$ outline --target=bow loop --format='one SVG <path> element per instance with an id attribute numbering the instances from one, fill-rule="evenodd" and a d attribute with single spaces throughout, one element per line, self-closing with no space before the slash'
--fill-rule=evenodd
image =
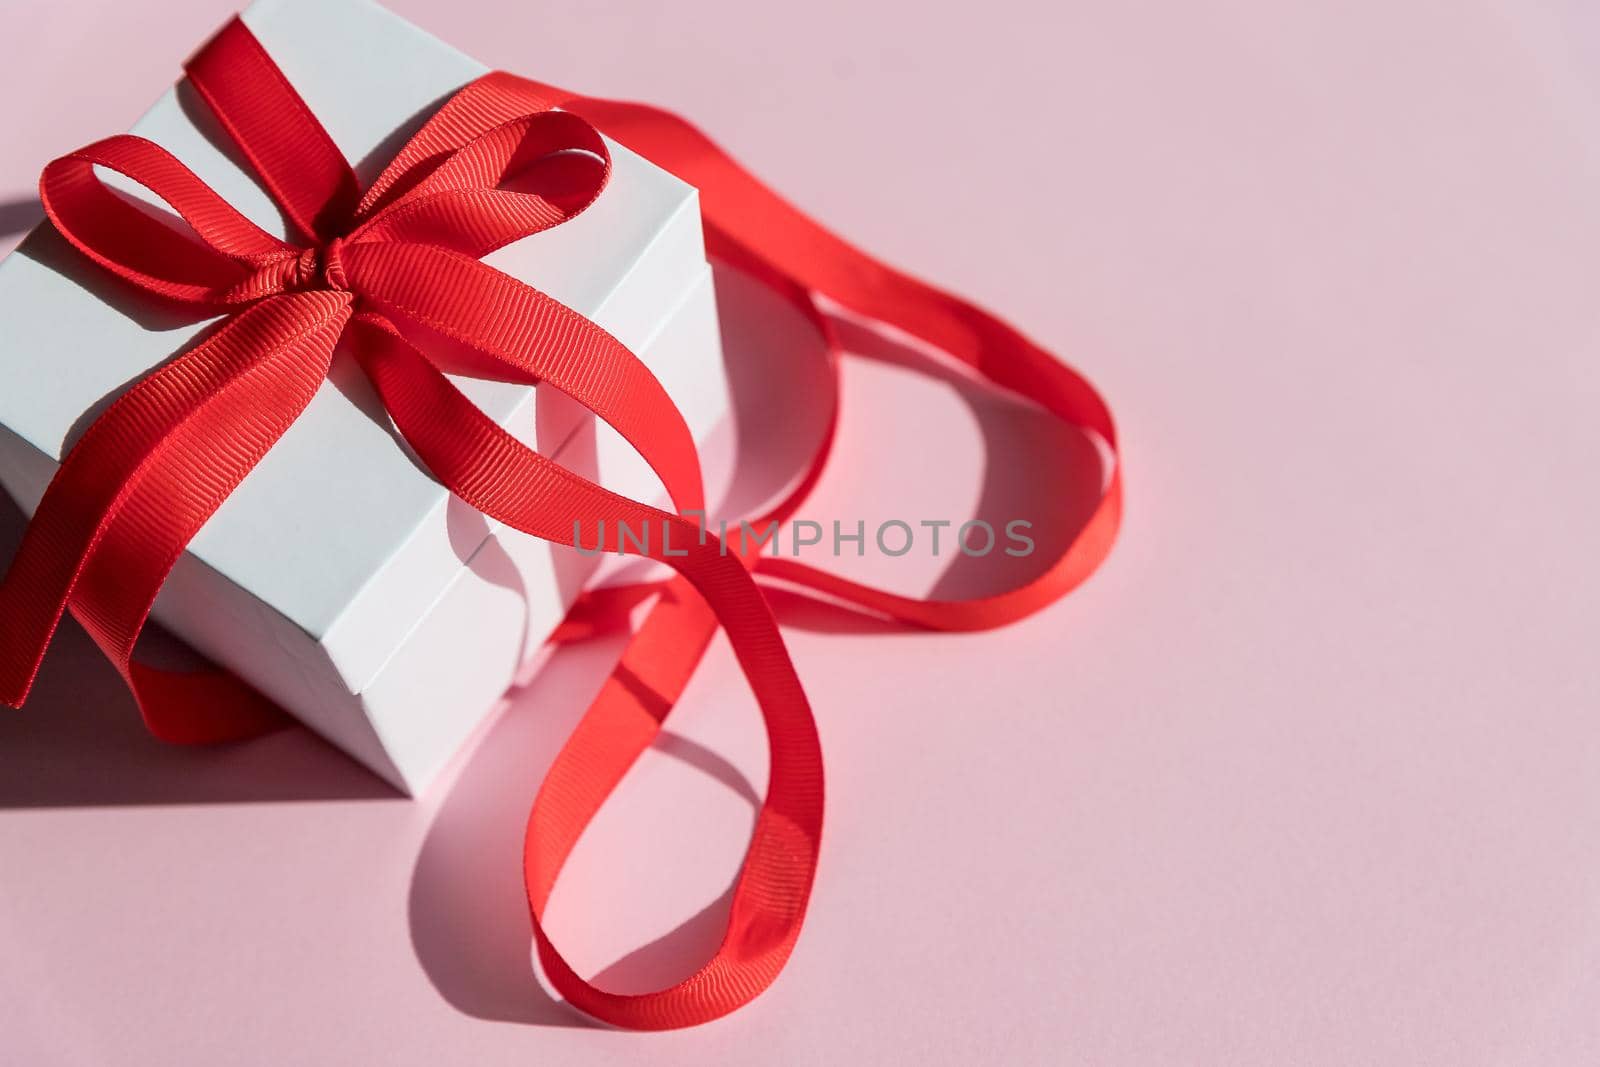
<path id="1" fill-rule="evenodd" d="M 424 243 L 477 258 L 511 242 L 567 222 L 592 204 L 610 179 L 610 153 L 603 139 L 591 124 L 571 113 L 551 111 L 521 115 L 492 127 L 453 151 L 431 157 L 415 179 L 400 178 L 402 185 L 351 234 L 352 240 Z"/>
<path id="2" fill-rule="evenodd" d="M 400 157 L 414 159 L 415 174 L 401 170 L 391 182 L 391 196 L 363 219 L 351 214 L 336 222 L 321 214 L 319 225 L 329 235 L 301 248 L 273 236 L 238 211 L 166 149 L 129 134 L 104 140 L 50 163 L 41 177 L 40 196 L 50 220 L 71 243 L 109 271 L 159 297 L 196 305 L 237 306 L 287 292 L 316 290 L 351 291 L 341 255 L 345 244 L 389 242 L 427 245 L 477 258 L 507 244 L 567 222 L 592 204 L 608 182 L 611 160 L 605 141 L 588 122 L 568 112 L 530 111 L 476 132 L 464 144 L 420 157 L 404 148 Z M 104 183 L 100 171 L 113 171 L 148 191 L 172 211 L 170 219 Z M 411 143 L 426 145 L 432 136 L 429 124 Z M 279 204 L 293 219 L 298 208 L 287 198 Z"/>
<path id="3" fill-rule="evenodd" d="M 124 134 L 101 141 L 50 163 L 39 181 L 41 201 L 51 222 L 72 244 L 106 269 L 159 297 L 193 304 L 236 304 L 261 297 L 250 279 L 270 277 L 275 266 L 294 260 L 300 250 L 257 227 L 165 149 L 143 138 Z M 163 219 L 155 208 L 107 186 L 98 171 L 116 172 L 164 202 L 176 217 Z"/>
<path id="4" fill-rule="evenodd" d="M 401 197 L 457 151 L 488 130 L 522 116 L 550 111 L 556 98 L 528 80 L 500 71 L 491 72 L 469 83 L 452 96 L 403 147 L 363 195 L 357 211 L 363 219 Z"/>

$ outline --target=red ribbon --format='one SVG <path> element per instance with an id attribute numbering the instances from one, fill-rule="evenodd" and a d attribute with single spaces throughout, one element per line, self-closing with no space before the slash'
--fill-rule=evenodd
<path id="1" fill-rule="evenodd" d="M 823 812 L 823 775 L 814 719 L 756 575 L 914 625 L 958 631 L 994 627 L 1028 615 L 1082 582 L 1110 550 L 1122 508 L 1115 433 L 1107 406 L 1086 381 L 996 317 L 869 258 L 783 202 L 681 118 L 640 105 L 586 98 L 496 71 L 452 96 L 365 192 L 330 137 L 254 37 L 236 18 L 187 64 L 186 74 L 303 240 L 288 244 L 255 226 L 157 144 L 117 135 L 50 163 L 40 181 L 48 218 L 73 245 L 111 272 L 158 298 L 234 314 L 204 341 L 132 386 L 94 422 L 60 464 L 0 589 L 0 699 L 21 706 L 64 609 L 73 613 L 125 678 L 151 731 L 170 742 L 209 742 L 251 736 L 285 721 L 266 699 L 225 671 L 173 674 L 134 662 L 133 648 L 164 579 L 194 534 L 296 419 L 326 376 L 336 343 L 345 338 L 402 435 L 438 481 L 485 515 L 557 543 L 603 519 L 605 550 L 645 555 L 677 570 L 675 580 L 586 595 L 557 636 L 570 637 L 615 624 L 632 602 L 657 600 L 597 698 L 551 767 L 529 816 L 524 870 L 536 944 L 549 981 L 575 1007 L 621 1027 L 669 1029 L 710 1020 L 741 1006 L 771 984 L 794 948 L 813 883 Z M 477 409 L 395 324 L 422 324 L 472 350 L 485 377 L 557 387 L 613 426 L 646 458 L 683 514 L 704 508 L 698 453 L 683 418 L 650 371 L 610 334 L 548 296 L 479 262 L 492 249 L 568 221 L 601 194 L 610 161 L 597 127 L 700 189 L 709 250 L 756 276 L 808 316 L 837 351 L 816 296 L 905 331 L 1103 440 L 1113 451 L 1113 471 L 1093 516 L 1044 574 L 1013 591 L 963 602 L 908 599 L 738 545 L 731 552 L 690 520 L 607 492 L 525 447 Z M 662 726 L 719 626 L 726 632 L 766 722 L 770 755 L 769 787 L 732 898 L 725 937 L 713 957 L 682 983 L 650 994 L 618 995 L 592 987 L 567 965 L 542 928 L 542 911 L 566 857 L 591 818 Z M 101 185 L 95 166 L 117 171 L 158 195 L 194 230 L 192 239 L 152 219 Z M 789 517 L 822 475 L 832 431 L 796 490 L 759 522 Z M 673 529 L 653 549 L 619 542 L 620 526 Z"/>

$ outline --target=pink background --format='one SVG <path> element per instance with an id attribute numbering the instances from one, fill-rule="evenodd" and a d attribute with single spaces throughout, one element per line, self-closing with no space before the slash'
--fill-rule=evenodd
<path id="1" fill-rule="evenodd" d="M 128 700 L 76 631 L 65 634 L 27 711 L 0 717 L 0 1060 L 19 1063 L 705 1063 L 1578 1064 L 1600 1059 L 1600 565 L 1600 417 L 1600 22 L 1581 3 L 1467 2 L 889 5 L 395 0 L 396 9 L 486 61 L 601 94 L 648 98 L 692 115 L 781 189 L 868 248 L 979 298 L 1067 355 L 1110 396 L 1126 436 L 1129 518 L 1114 557 L 1085 589 L 1031 621 L 991 635 L 939 636 L 850 628 L 788 604 L 792 648 L 816 706 L 830 765 L 830 820 L 810 923 L 786 974 L 748 1011 L 695 1031 L 643 1036 L 592 1027 L 551 1002 L 529 971 L 517 860 L 521 821 L 542 767 L 616 653 L 614 642 L 569 648 L 545 665 L 452 783 L 410 804 L 303 732 L 219 753 L 166 750 L 142 736 Z M 762 784 L 762 742 L 729 656 L 715 650 L 662 743 L 583 843 L 554 909 L 576 961 L 622 988 L 676 976 L 706 950 Z M 0 0 L 0 230 L 29 225 L 36 172 L 49 157 L 128 125 L 230 7 L 225 1 Z M 915 372 L 882 345 L 848 367 L 840 457 L 813 517 L 961 517 L 1021 508 L 1036 448 L 1074 443 L 1016 404 Z M 729 346 L 754 361 L 774 350 L 757 306 L 729 287 Z M 940 561 L 909 558 L 868 568 L 897 588 L 926 591 Z M 965 565 L 942 588 L 970 592 L 997 576 Z"/>

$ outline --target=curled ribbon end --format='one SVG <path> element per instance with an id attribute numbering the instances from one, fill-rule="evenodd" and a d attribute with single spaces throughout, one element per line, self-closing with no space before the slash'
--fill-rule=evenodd
<path id="1" fill-rule="evenodd" d="M 26 702 L 37 675 L 38 662 L 30 663 L 21 650 L 24 643 L 20 641 L 12 642 L 10 634 L 0 635 L 0 703 L 1 705 L 20 710 Z"/>
<path id="2" fill-rule="evenodd" d="M 0 705 L 14 709 L 20 710 L 26 702 L 32 685 L 31 679 L 21 683 L 8 683 L 4 689 L 0 689 Z"/>

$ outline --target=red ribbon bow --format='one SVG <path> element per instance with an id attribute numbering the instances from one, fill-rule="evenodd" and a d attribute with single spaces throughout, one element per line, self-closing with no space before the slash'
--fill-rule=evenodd
<path id="1" fill-rule="evenodd" d="M 50 483 L 0 590 L 0 699 L 21 705 L 63 611 L 71 610 L 127 680 L 152 731 L 169 741 L 204 742 L 247 736 L 282 723 L 282 712 L 225 671 L 173 674 L 135 663 L 132 650 L 165 577 L 192 537 L 305 408 L 327 373 L 336 343 L 346 339 L 399 431 L 439 482 L 482 512 L 528 534 L 561 542 L 580 524 L 603 523 L 605 549 L 641 553 L 618 538 L 621 526 L 670 525 L 671 535 L 642 553 L 679 571 L 676 580 L 588 597 L 568 620 L 568 634 L 599 628 L 646 595 L 661 594 L 606 685 L 550 769 L 529 818 L 524 866 L 535 940 L 549 980 L 574 1006 L 619 1026 L 660 1029 L 708 1021 L 745 1003 L 773 982 L 795 944 L 813 883 L 823 810 L 821 754 L 810 709 L 753 572 L 913 625 L 945 629 L 991 628 L 1038 610 L 1083 580 L 1107 554 L 1120 518 L 1120 464 L 1115 465 L 1094 514 L 1043 575 L 1009 593 L 956 603 L 905 598 L 830 575 L 798 560 L 729 551 L 686 519 L 612 494 L 529 450 L 477 409 L 395 325 L 420 325 L 470 349 L 494 378 L 557 387 L 607 421 L 648 460 L 682 514 L 704 508 L 698 455 L 683 418 L 652 374 L 619 341 L 555 300 L 479 262 L 491 250 L 570 220 L 602 192 L 610 162 L 597 125 L 700 189 L 709 249 L 768 283 L 833 339 L 814 293 L 910 333 L 1116 447 L 1109 411 L 1087 382 L 995 317 L 868 258 L 784 203 L 680 118 L 643 106 L 582 98 L 501 72 L 483 76 L 450 98 L 364 193 L 336 146 L 254 37 L 236 18 L 189 62 L 186 74 L 305 243 L 289 244 L 256 227 L 162 148 L 135 136 L 112 137 L 49 164 L 40 185 L 49 220 L 81 251 L 126 281 L 164 299 L 236 313 L 205 340 L 132 386 L 85 431 Z M 617 995 L 596 988 L 571 971 L 540 922 L 553 883 L 584 827 L 661 727 L 718 627 L 724 628 L 764 716 L 770 747 L 769 788 L 732 896 L 725 938 L 713 958 L 680 984 L 651 994 Z M 188 223 L 198 241 L 154 219 L 102 186 L 95 167 L 116 171 L 155 193 Z M 826 443 L 796 490 L 760 521 L 788 518 L 822 474 Z"/>

